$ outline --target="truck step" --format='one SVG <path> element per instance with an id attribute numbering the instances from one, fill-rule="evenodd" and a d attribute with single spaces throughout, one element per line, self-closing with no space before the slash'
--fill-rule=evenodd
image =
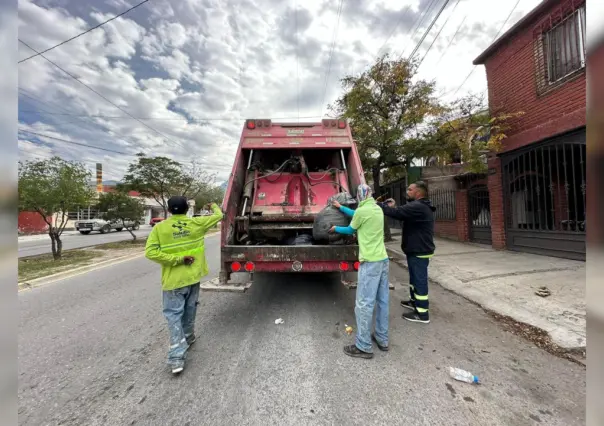
<path id="1" fill-rule="evenodd" d="M 220 284 L 218 277 L 214 279 L 200 283 L 200 290 L 204 291 L 227 292 L 238 292 L 242 293 L 247 291 L 252 285 L 252 281 L 245 282 L 241 283 L 236 283 Z"/>

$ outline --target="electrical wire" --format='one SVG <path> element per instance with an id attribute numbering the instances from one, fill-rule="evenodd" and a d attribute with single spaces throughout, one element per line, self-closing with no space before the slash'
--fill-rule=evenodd
<path id="1" fill-rule="evenodd" d="M 329 57 L 328 60 L 328 64 L 324 82 L 324 87 L 321 105 L 321 115 L 323 112 L 328 84 L 329 75 L 330 75 L 335 47 L 337 43 L 337 38 L 343 5 L 343 0 L 340 0 L 339 6 L 338 8 L 336 25 L 334 29 Z"/>
<path id="2" fill-rule="evenodd" d="M 455 4 L 451 13 L 446 20 L 439 30 L 432 42 L 425 53 L 418 65 L 418 69 L 419 68 L 427 56 L 433 46 L 440 35 L 442 31 L 446 26 L 451 17 L 454 14 L 455 10 L 459 4 L 461 0 L 457 0 L 456 4 Z"/>
<path id="3" fill-rule="evenodd" d="M 431 30 L 442 13 L 448 4 L 449 4 L 450 0 L 445 0 L 441 8 L 433 19 L 429 26 L 428 27 L 412 52 L 409 56 L 409 59 L 412 59 L 415 55 L 423 43 L 423 42 Z"/>
<path id="4" fill-rule="evenodd" d="M 134 154 L 128 153 L 107 148 L 100 147 L 92 145 L 71 141 L 64 139 L 40 133 L 27 130 L 23 130 L 19 129 L 18 132 L 25 133 L 37 136 L 46 138 L 52 140 L 58 141 L 71 144 L 104 151 L 124 155 L 130 156 L 134 156 Z"/>
<path id="5" fill-rule="evenodd" d="M 465 15 L 447 46 L 437 61 L 435 66 L 439 64 L 451 46 L 454 40 L 458 34 L 464 23 L 467 17 L 467 15 Z"/>
<path id="6" fill-rule="evenodd" d="M 513 13 L 516 9 L 520 1 L 521 0 L 517 0 L 514 6 L 503 23 L 499 30 L 497 34 L 493 39 L 491 43 L 491 44 L 497 40 L 503 29 L 511 17 Z M 472 69 L 468 74 L 461 84 L 455 91 L 453 94 L 455 96 L 458 92 L 465 84 L 471 76 L 476 69 L 477 65 L 474 65 Z M 447 94 L 450 93 L 449 91 Z"/>
<path id="7" fill-rule="evenodd" d="M 435 3 L 436 0 L 432 0 L 426 9 L 419 17 L 416 22 L 418 22 L 416 26 L 414 25 L 415 28 L 411 36 L 405 45 L 404 48 L 398 57 L 399 61 L 403 56 L 408 46 L 410 41 L 412 41 L 422 24 L 426 16 L 428 16 L 429 11 L 430 11 Z"/>
<path id="8" fill-rule="evenodd" d="M 42 54 L 39 55 L 60 70 L 67 75 L 109 103 L 133 119 L 137 121 L 146 127 L 162 137 L 166 140 L 172 143 L 180 146 L 186 150 L 186 148 L 181 144 L 173 141 L 162 133 L 142 121 L 143 120 L 138 119 L 122 108 L 88 85 L 80 80 L 76 77 L 51 60 L 46 57 Z M 36 50 L 20 39 L 18 41 L 36 53 L 41 53 Z"/>
<path id="9" fill-rule="evenodd" d="M 56 48 L 82 36 L 122 16 L 135 9 L 150 0 L 145 0 L 141 2 L 121 13 L 93 27 L 71 38 L 42 51 L 28 57 L 17 62 L 20 63 L 18 64 L 22 63 Z"/>

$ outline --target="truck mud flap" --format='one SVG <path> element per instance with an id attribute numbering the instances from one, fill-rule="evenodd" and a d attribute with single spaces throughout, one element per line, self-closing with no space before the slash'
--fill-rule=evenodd
<path id="1" fill-rule="evenodd" d="M 225 292 L 237 292 L 241 293 L 245 292 L 250 288 L 252 284 L 251 280 L 240 283 L 232 283 L 222 284 L 219 282 L 219 278 L 214 278 L 214 279 L 200 283 L 200 290 L 204 291 Z"/>

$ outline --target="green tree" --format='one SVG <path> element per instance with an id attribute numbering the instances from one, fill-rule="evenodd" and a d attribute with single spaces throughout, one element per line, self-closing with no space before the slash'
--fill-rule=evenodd
<path id="1" fill-rule="evenodd" d="M 110 221 L 116 221 L 121 222 L 125 229 L 129 231 L 134 241 L 136 241 L 136 236 L 133 231 L 133 225 L 127 226 L 127 223 L 137 223 L 144 214 L 144 203 L 139 199 L 128 195 L 128 193 L 120 191 L 101 194 L 99 198 L 98 208 L 102 213 L 103 219 Z"/>
<path id="2" fill-rule="evenodd" d="M 341 80 L 344 93 L 330 108 L 335 114 L 348 119 L 360 153 L 363 166 L 367 172 L 371 173 L 375 193 L 379 193 L 381 173 L 386 169 L 400 167 L 407 169 L 414 159 L 423 155 L 424 146 L 417 133 L 418 126 L 431 116 L 436 116 L 442 113 L 443 108 L 434 96 L 435 83 L 416 79 L 417 66 L 415 62 L 404 59 L 390 61 L 386 55 L 377 60 L 370 69 L 356 76 L 346 76 Z"/>
<path id="3" fill-rule="evenodd" d="M 154 199 L 163 209 L 165 219 L 168 213 L 167 204 L 170 197 L 179 195 L 194 199 L 214 178 L 212 174 L 206 172 L 199 164 L 195 163 L 186 166 L 176 161 L 166 157 L 147 157 L 143 153 L 139 153 L 136 160 L 129 165 L 127 173 L 124 177 L 120 190 L 133 190 L 139 192 L 142 196 Z"/>
<path id="4" fill-rule="evenodd" d="M 506 132 L 510 129 L 511 121 L 525 114 L 521 111 L 512 113 L 499 111 L 489 112 L 485 102 L 484 97 L 471 94 L 455 101 L 444 110 L 442 114 L 432 120 L 428 129 L 424 132 L 422 137 L 423 149 L 427 157 L 431 157 L 436 160 L 436 165 L 448 165 L 453 157 L 457 157 L 464 166 L 465 171 L 482 173 L 487 171 L 486 156 L 490 153 L 495 153 L 501 150 L 503 140 L 507 137 Z"/>
<path id="5" fill-rule="evenodd" d="M 194 199 L 195 200 L 196 208 L 200 209 L 209 204 L 214 202 L 220 205 L 224 197 L 224 193 L 223 189 L 219 186 L 213 185 L 207 185 L 206 188 L 202 189 L 197 195 Z"/>
<path id="6" fill-rule="evenodd" d="M 83 164 L 64 160 L 58 157 L 52 157 L 50 160 L 19 162 L 18 169 L 18 206 L 20 211 L 27 211 L 36 212 L 41 216 L 48 226 L 48 233 L 51 240 L 53 259 L 58 260 L 62 255 L 62 243 L 61 236 L 68 222 L 68 211 L 74 211 L 89 204 L 94 195 L 89 185 L 91 174 Z"/>

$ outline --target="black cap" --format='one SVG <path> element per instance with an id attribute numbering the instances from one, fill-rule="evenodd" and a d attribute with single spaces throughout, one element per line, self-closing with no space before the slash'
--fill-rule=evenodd
<path id="1" fill-rule="evenodd" d="M 172 196 L 168 201 L 168 210 L 173 214 L 185 214 L 189 208 L 187 198 L 183 196 Z"/>

